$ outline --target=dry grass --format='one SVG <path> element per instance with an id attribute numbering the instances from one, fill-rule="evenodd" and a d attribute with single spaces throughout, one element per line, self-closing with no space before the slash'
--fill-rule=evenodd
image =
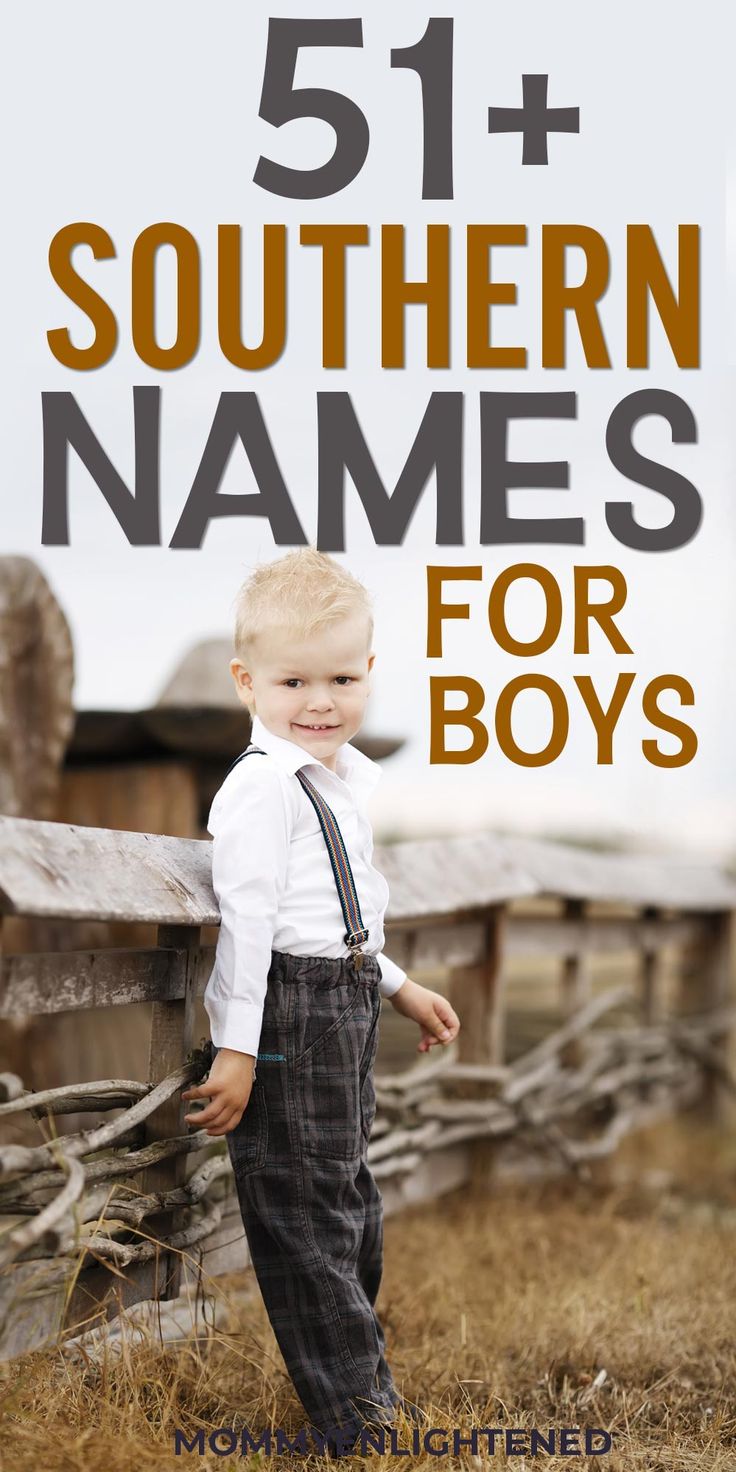
<path id="1" fill-rule="evenodd" d="M 460 1192 L 386 1220 L 386 1271 L 379 1302 L 393 1372 L 404 1393 L 428 1412 L 430 1425 L 447 1428 L 596 1426 L 611 1430 L 612 1452 L 577 1461 L 610 1472 L 675 1469 L 722 1472 L 736 1468 L 736 1142 L 731 1133 L 680 1121 L 628 1141 L 592 1187 L 569 1182 Z M 282 1426 L 296 1431 L 305 1424 L 259 1298 L 251 1311 L 207 1347 L 145 1345 L 98 1364 L 71 1364 L 59 1349 L 27 1357 L 0 1369 L 4 1421 L 0 1455 L 1 1472 L 22 1472 L 40 1465 L 48 1472 L 148 1472 L 172 1467 L 243 1468 L 268 1465 L 266 1457 L 173 1455 L 173 1429 Z M 507 1465 L 515 1469 L 568 1465 L 567 1458 L 511 1456 L 499 1450 L 493 1458 L 441 1457 L 440 1466 Z M 437 1457 L 422 1453 L 382 1459 L 388 1467 L 437 1467 Z M 310 1467 L 333 1466 L 311 1455 Z"/>

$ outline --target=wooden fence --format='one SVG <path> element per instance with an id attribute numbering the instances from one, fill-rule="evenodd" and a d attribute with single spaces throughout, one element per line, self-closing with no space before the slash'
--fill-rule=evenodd
<path id="1" fill-rule="evenodd" d="M 414 976 L 445 968 L 462 1027 L 457 1045 L 376 1084 L 378 1110 L 368 1155 L 388 1212 L 492 1170 L 501 1146 L 541 1152 L 580 1174 L 597 1155 L 609 1153 L 627 1129 L 698 1100 L 714 1110 L 733 1081 L 728 1058 L 733 1023 L 731 922 L 736 886 L 720 869 L 599 853 L 569 846 L 481 835 L 376 848 L 376 859 L 392 890 L 385 949 Z M 211 883 L 210 842 L 0 817 L 0 914 L 54 926 L 107 922 L 155 926 L 156 945 L 31 952 L 5 949 L 0 976 L 0 1015 L 5 1020 L 139 1002 L 153 1003 L 148 1078 L 99 1080 L 31 1094 L 12 1074 L 0 1075 L 0 1123 L 29 1112 L 39 1121 L 40 1144 L 0 1146 L 0 1357 L 7 1358 L 142 1300 L 165 1299 L 248 1262 L 225 1144 L 183 1124 L 182 1087 L 203 1077 L 203 1057 L 194 1035 L 195 1005 L 211 972 L 214 947 L 202 943 L 202 930 L 220 922 Z M 520 954 L 558 968 L 560 1020 L 552 1032 L 512 1062 L 506 1057 L 507 968 Z M 634 983 L 601 989 L 592 980 L 594 958 L 619 954 L 635 957 Z M 116 1116 L 75 1134 L 57 1135 L 53 1121 L 64 1112 L 86 1110 Z M 665 986 L 665 957 L 676 955 L 677 987 Z"/>

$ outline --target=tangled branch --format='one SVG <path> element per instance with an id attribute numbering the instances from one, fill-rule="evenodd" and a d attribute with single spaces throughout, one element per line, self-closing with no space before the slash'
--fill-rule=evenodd
<path id="1" fill-rule="evenodd" d="M 484 1137 L 550 1153 L 577 1177 L 589 1178 L 591 1161 L 611 1154 L 625 1135 L 655 1115 L 692 1103 L 702 1091 L 704 1070 L 735 1091 L 736 1083 L 714 1041 L 733 1020 L 734 1008 L 647 1026 L 591 1029 L 608 1011 L 636 998 L 620 986 L 597 997 L 509 1066 L 456 1063 L 442 1054 L 395 1075 L 375 1079 L 377 1113 L 367 1157 L 375 1178 L 383 1180 L 412 1173 L 428 1154 Z M 212 1145 L 206 1130 L 137 1147 L 143 1122 L 187 1081 L 205 1076 L 205 1056 L 196 1049 L 192 1058 L 156 1086 L 112 1079 L 35 1093 L 23 1091 L 22 1082 L 7 1074 L 0 1081 L 6 1100 L 0 1113 L 122 1108 L 121 1116 L 105 1125 L 35 1147 L 0 1146 L 0 1215 L 23 1217 L 0 1240 L 0 1265 L 47 1256 L 62 1259 L 83 1251 L 118 1268 L 147 1260 L 160 1251 L 182 1249 L 203 1241 L 219 1226 L 232 1187 L 230 1163 L 225 1153 L 210 1156 L 184 1184 L 168 1191 L 140 1194 L 123 1182 L 164 1158 Z M 145 1231 L 147 1218 L 174 1208 L 189 1208 L 190 1218 L 182 1229 L 163 1239 Z M 585 1049 L 577 1066 L 562 1062 L 561 1053 L 573 1040 L 585 1038 Z"/>

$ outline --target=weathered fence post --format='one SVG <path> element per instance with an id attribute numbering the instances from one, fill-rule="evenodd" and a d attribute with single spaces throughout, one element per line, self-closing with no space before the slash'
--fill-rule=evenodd
<path id="1" fill-rule="evenodd" d="M 590 972 L 583 930 L 586 911 L 585 903 L 579 899 L 566 899 L 563 908 L 563 928 L 571 930 L 572 934 L 569 951 L 564 955 L 560 982 L 563 1020 L 568 1020 L 584 1007 L 591 995 Z M 560 1051 L 560 1062 L 567 1067 L 577 1067 L 581 1065 L 585 1050 L 585 1039 L 573 1038 Z"/>
<path id="2" fill-rule="evenodd" d="M 477 965 L 454 969 L 451 974 L 451 995 L 452 1003 L 462 1020 L 458 1041 L 458 1061 L 462 1063 L 502 1064 L 505 1056 L 505 1024 L 503 946 L 505 907 L 492 906 L 485 913 L 483 959 Z M 477 1184 L 486 1184 L 493 1170 L 495 1151 L 493 1139 L 481 1138 L 471 1142 L 471 1179 Z M 458 1096 L 468 1098 L 488 1098 L 488 1084 L 467 1082 L 456 1085 Z"/>
<path id="3" fill-rule="evenodd" d="M 182 1000 L 154 1002 L 152 1012 L 148 1079 L 155 1084 L 182 1065 L 193 1044 L 196 974 L 190 953 L 185 970 L 185 994 Z M 185 1134 L 187 1130 L 183 1117 L 191 1105 L 176 1092 L 147 1119 L 146 1138 L 151 1141 Z M 143 1191 L 168 1191 L 182 1184 L 186 1179 L 187 1154 L 180 1154 L 148 1167 L 144 1174 Z M 193 952 L 200 944 L 200 926 L 160 925 L 157 932 L 157 946 L 178 951 Z M 181 1290 L 182 1262 L 178 1252 L 165 1254 L 161 1298 L 176 1298 Z M 147 1229 L 162 1236 L 168 1236 L 184 1224 L 185 1208 L 158 1213 L 147 1220 Z"/>
<path id="4" fill-rule="evenodd" d="M 662 994 L 663 980 L 663 968 L 661 948 L 656 944 L 656 938 L 654 945 L 647 945 L 646 929 L 650 923 L 655 925 L 662 914 L 658 906 L 645 906 L 642 911 L 645 930 L 644 943 L 640 956 L 640 978 L 643 1022 L 649 1026 L 660 1022 L 664 1014 L 664 999 Z"/>
<path id="5" fill-rule="evenodd" d="M 683 1016 L 724 1007 L 733 996 L 732 965 L 732 913 L 728 911 L 715 911 L 709 914 L 692 917 L 697 921 L 696 938 L 681 951 L 679 975 L 679 1013 Z M 706 1071 L 701 1098 L 697 1107 L 700 1114 L 716 1122 L 724 1119 L 728 1111 L 726 1091 L 718 1079 L 719 1064 L 727 1066 L 733 1042 L 733 1030 L 725 1023 L 723 1029 L 711 1037 L 710 1054 L 715 1066 Z"/>
<path id="6" fill-rule="evenodd" d="M 733 996 L 733 979 L 732 912 L 722 911 L 707 917 L 702 955 L 703 961 L 700 996 L 700 1010 L 715 1011 L 726 1006 Z M 734 1039 L 734 1028 L 725 1023 L 723 1028 L 710 1038 L 715 1066 L 706 1073 L 703 1094 L 703 1109 L 715 1123 L 726 1123 L 733 1101 L 719 1076 L 719 1064 L 725 1071 L 729 1068 Z"/>

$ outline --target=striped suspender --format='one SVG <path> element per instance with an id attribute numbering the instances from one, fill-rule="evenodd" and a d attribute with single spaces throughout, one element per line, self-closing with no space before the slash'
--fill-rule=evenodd
<path id="1" fill-rule="evenodd" d="M 361 968 L 363 960 L 362 945 L 369 939 L 369 931 L 364 926 L 349 860 L 340 829 L 334 814 L 324 798 L 312 783 L 300 770 L 296 774 L 306 794 L 315 808 L 326 844 L 346 928 L 344 939 L 351 953 L 356 970 Z M 265 754 L 260 747 L 251 746 L 228 767 L 228 773 L 244 757 L 252 753 Z"/>
<path id="2" fill-rule="evenodd" d="M 363 959 L 362 944 L 369 938 L 369 932 L 364 926 L 348 856 L 336 818 L 328 804 L 311 782 L 300 770 L 296 772 L 303 788 L 316 810 L 327 847 L 346 926 L 345 941 L 351 952 L 356 969 L 360 969 Z"/>

